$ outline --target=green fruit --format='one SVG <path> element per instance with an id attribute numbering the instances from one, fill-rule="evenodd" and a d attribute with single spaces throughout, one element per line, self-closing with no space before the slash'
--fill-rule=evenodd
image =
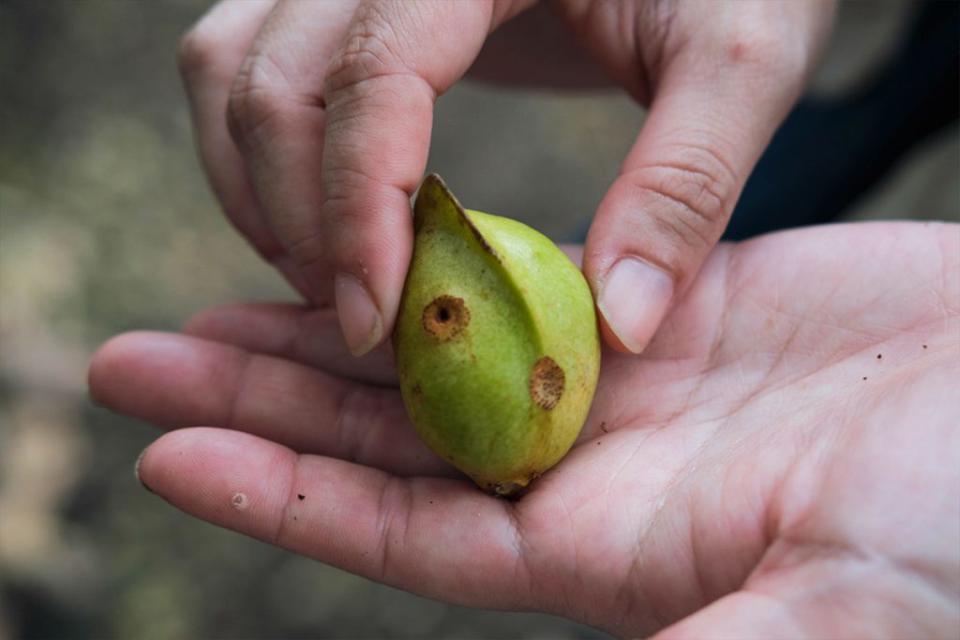
<path id="1" fill-rule="evenodd" d="M 415 246 L 393 337 L 403 399 L 416 431 L 429 446 L 489 492 L 512 495 L 558 462 L 572 446 L 587 416 L 598 379 L 600 348 L 593 298 L 581 272 L 549 238 L 511 219 L 464 209 L 437 175 L 428 176 L 422 185 L 415 203 Z"/>

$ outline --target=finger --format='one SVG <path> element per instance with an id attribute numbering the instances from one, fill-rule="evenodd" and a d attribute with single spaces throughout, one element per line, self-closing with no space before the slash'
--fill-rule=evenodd
<path id="1" fill-rule="evenodd" d="M 320 369 L 335 376 L 363 383 L 389 387 L 397 387 L 397 375 L 392 353 L 386 344 L 359 358 L 351 358 L 343 341 L 334 312 L 329 309 L 312 309 L 297 305 L 276 303 L 241 303 L 211 308 L 200 313 L 189 321 L 184 328 L 184 334 L 211 341 L 233 345 L 252 353 L 268 355 L 300 363 L 315 369 Z M 617 423 L 603 411 L 590 416 L 581 430 L 578 442 L 593 439 L 601 432 L 615 429 Z M 564 245 L 560 247 L 576 264 L 579 260 L 579 245 Z M 211 421 L 194 420 L 191 424 Z"/>
<path id="2" fill-rule="evenodd" d="M 230 88 L 245 56 L 274 3 L 270 1 L 250 1 L 225 0 L 215 5 L 182 39 L 178 51 L 178 64 L 188 100 L 199 154 L 209 182 L 227 217 L 263 258 L 275 265 L 295 288 L 304 294 L 302 279 L 263 218 L 243 160 L 228 132 L 225 115 Z"/>
<path id="3" fill-rule="evenodd" d="M 775 129 L 800 91 L 809 56 L 759 29 L 751 31 L 748 25 L 736 31 L 736 37 L 688 46 L 673 57 L 658 83 L 649 116 L 616 181 L 603 199 L 585 246 L 585 272 L 596 296 L 606 342 L 621 350 L 639 354 L 646 347 L 676 296 L 686 288 L 721 235 L 745 181 Z"/>
<path id="4" fill-rule="evenodd" d="M 251 190 L 260 206 L 263 223 L 276 240 L 286 267 L 297 274 L 299 288 L 315 303 L 326 304 L 332 302 L 331 292 L 320 288 L 296 248 L 302 228 L 298 221 L 320 209 L 319 178 L 324 136 L 325 118 L 322 91 L 322 79 L 332 52 L 342 38 L 355 6 L 354 2 L 294 2 L 280 0 L 273 7 L 231 79 L 219 116 L 226 116 L 224 131 L 232 140 L 243 160 Z"/>
<path id="5" fill-rule="evenodd" d="M 342 336 L 335 311 L 331 309 L 313 309 L 291 304 L 243 303 L 212 308 L 202 312 L 185 324 L 184 333 L 214 341 L 232 344 L 250 352 L 259 353 L 295 361 L 327 372 L 339 377 L 380 386 L 398 386 L 393 356 L 387 343 L 359 358 L 352 358 Z"/>
<path id="6" fill-rule="evenodd" d="M 525 606 L 530 586 L 520 559 L 508 503 L 484 495 L 466 482 L 424 478 L 402 479 L 379 470 L 330 458 L 299 455 L 287 448 L 250 435 L 219 429 L 191 428 L 164 435 L 144 452 L 138 468 L 141 481 L 152 491 L 192 515 L 369 578 L 423 595 L 473 606 L 516 608 Z"/>
<path id="7" fill-rule="evenodd" d="M 491 29 L 492 7 L 491 2 L 372 3 L 362 3 L 324 83 L 329 119 L 322 177 L 325 199 L 314 249 L 325 254 L 334 277 L 336 306 L 345 338 L 354 354 L 366 353 L 390 333 L 413 246 L 409 199 L 423 175 L 429 146 L 434 100 L 467 71 Z"/>
<path id="8" fill-rule="evenodd" d="M 249 161 L 257 191 L 275 233 L 309 280 L 316 297 L 325 299 L 333 293 L 347 343 L 354 354 L 365 354 L 390 333 L 413 243 L 408 199 L 422 176 L 429 144 L 431 112 L 434 98 L 465 72 L 496 18 L 492 2 L 364 3 L 358 6 L 346 35 L 306 37 L 316 6 L 340 3 L 280 3 L 275 13 L 292 16 L 285 20 L 270 18 L 253 50 L 231 101 L 234 134 Z"/>
<path id="9" fill-rule="evenodd" d="M 301 451 L 341 457 L 406 475 L 421 474 L 455 475 L 453 469 L 423 445 L 407 419 L 398 392 L 350 383 L 287 361 L 249 353 L 235 347 L 175 334 L 139 332 L 120 336 L 108 342 L 95 354 L 89 373 L 91 394 L 102 404 L 117 411 L 172 429 L 195 424 L 211 424 L 252 433 Z"/>

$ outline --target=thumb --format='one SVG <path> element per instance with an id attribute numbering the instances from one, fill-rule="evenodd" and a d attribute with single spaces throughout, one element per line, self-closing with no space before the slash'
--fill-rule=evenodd
<path id="1" fill-rule="evenodd" d="M 585 245 L 584 270 L 593 290 L 602 319 L 601 326 L 606 342 L 618 350 L 640 354 L 645 349 L 673 302 L 695 276 L 706 257 L 721 236 L 746 179 L 777 126 L 800 90 L 801 68 L 783 68 L 791 63 L 764 50 L 737 49 L 735 56 L 753 55 L 756 60 L 723 63 L 674 61 L 661 79 L 646 122 L 620 173 L 601 203 Z M 796 78 L 785 83 L 781 78 Z"/>

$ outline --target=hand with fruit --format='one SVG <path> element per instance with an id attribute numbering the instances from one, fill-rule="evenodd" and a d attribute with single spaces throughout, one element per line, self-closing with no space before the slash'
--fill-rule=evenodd
<path id="1" fill-rule="evenodd" d="M 631 637 L 660 630 L 661 638 L 746 637 L 955 637 L 960 627 L 960 503 L 957 499 L 960 406 L 955 397 L 960 365 L 960 227 L 926 223 L 873 223 L 802 229 L 716 247 L 640 358 L 606 350 L 591 413 L 572 451 L 514 502 L 486 495 L 425 446 L 407 419 L 388 350 L 383 346 L 358 359 L 349 357 L 333 310 L 258 303 L 209 310 L 188 323 L 183 335 L 137 332 L 113 339 L 95 356 L 90 375 L 92 393 L 102 404 L 171 429 L 145 451 L 138 472 L 147 488 L 190 514 L 359 574 L 427 596 L 478 607 L 548 611 Z"/>
<path id="2" fill-rule="evenodd" d="M 180 59 L 203 163 L 224 211 L 264 258 L 277 267 L 308 300 L 319 306 L 335 304 L 348 346 L 360 356 L 391 336 L 413 247 L 409 200 L 422 178 L 428 153 L 434 100 L 469 71 L 487 80 L 563 87 L 594 86 L 610 80 L 650 109 L 643 128 L 597 211 L 584 251 L 583 271 L 596 300 L 604 342 L 618 351 L 641 353 L 674 303 L 687 290 L 720 235 L 749 172 L 801 89 L 831 20 L 831 1 L 674 2 L 665 0 L 501 0 L 393 2 L 360 1 L 312 2 L 281 0 L 274 2 L 221 2 L 183 38 Z"/>
<path id="3" fill-rule="evenodd" d="M 239 2 L 218 4 L 184 40 L 181 61 L 205 167 L 224 209 L 239 229 L 318 308 L 258 304 L 212 309 L 191 321 L 181 335 L 138 332 L 118 337 L 100 349 L 90 369 L 91 391 L 105 405 L 174 430 L 147 448 L 137 470 L 147 488 L 191 514 L 388 584 L 463 605 L 555 612 L 626 636 L 661 631 L 663 637 L 950 636 L 960 627 L 957 471 L 960 410 L 949 391 L 958 374 L 960 239 L 956 226 L 909 224 L 840 226 L 789 232 L 714 248 L 746 176 L 798 92 L 830 19 L 829 2 L 680 3 L 556 0 L 554 22 L 540 4 L 477 2 Z M 555 28 L 564 23 L 609 76 L 651 109 L 641 134 L 599 208 L 582 257 L 607 346 L 593 404 L 573 449 L 513 502 L 481 493 L 440 455 L 450 442 L 417 438 L 400 395 L 415 403 L 418 371 L 404 370 L 404 298 L 414 327 L 437 300 L 437 332 L 455 331 L 463 319 L 455 301 L 409 294 L 435 286 L 418 274 L 408 199 L 425 169 L 433 100 L 469 70 L 496 80 L 572 86 L 597 83 L 597 74 Z M 554 411 L 560 358 L 530 373 L 530 401 L 544 411 Z M 490 481 L 463 460 L 453 460 L 482 485 Z M 413 411 L 421 435 L 439 424 Z M 400 380 L 384 339 L 397 340 Z M 592 384 L 588 370 L 563 382 Z M 465 418 L 473 429 L 486 418 L 475 411 Z"/>

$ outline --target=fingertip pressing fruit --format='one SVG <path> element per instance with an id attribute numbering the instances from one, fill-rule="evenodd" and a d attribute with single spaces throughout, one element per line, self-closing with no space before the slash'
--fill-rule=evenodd
<path id="1" fill-rule="evenodd" d="M 550 239 L 515 220 L 464 209 L 437 175 L 429 175 L 421 186 L 414 206 L 415 245 L 393 337 L 403 400 L 419 436 L 436 452 L 473 479 L 481 488 L 498 495 L 514 495 L 560 460 L 574 443 L 590 408 L 599 373 L 600 345 L 593 299 L 582 273 Z"/>

